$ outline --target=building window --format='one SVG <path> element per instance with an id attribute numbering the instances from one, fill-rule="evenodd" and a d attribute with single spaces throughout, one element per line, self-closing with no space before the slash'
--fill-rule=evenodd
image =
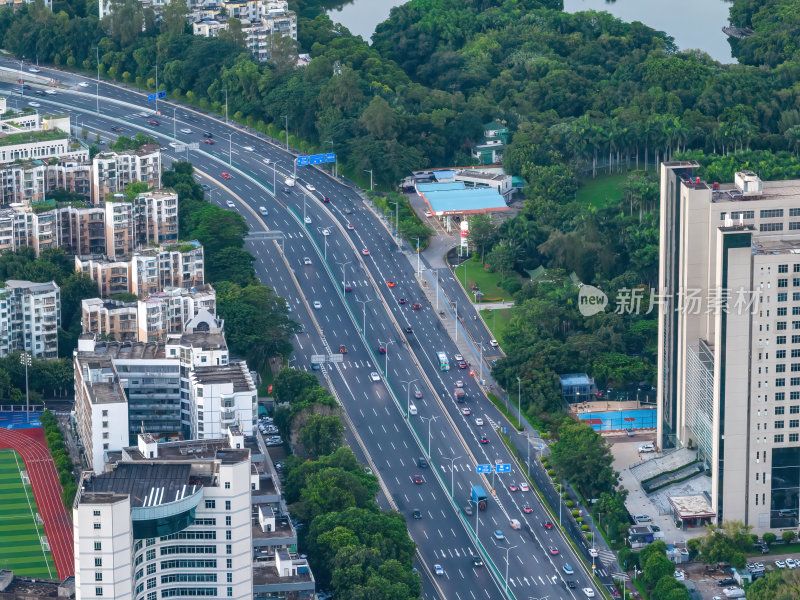
<path id="1" fill-rule="evenodd" d="M 93 512 L 93 516 L 100 516 L 100 514 L 101 514 L 99 510 L 94 510 Z"/>
<path id="2" fill-rule="evenodd" d="M 155 549 L 152 549 L 147 551 L 146 556 L 146 561 L 150 561 L 155 559 L 156 555 Z"/>
<path id="3" fill-rule="evenodd" d="M 735 211 L 731 212 L 731 220 L 739 220 L 740 218 L 745 219 L 754 219 L 754 211 L 750 210 L 751 211 Z"/>
<path id="4" fill-rule="evenodd" d="M 790 208 L 789 211 L 789 216 L 800 216 L 800 208 Z M 795 265 L 795 267 L 796 267 L 800 266 L 800 265 Z"/>
<path id="5" fill-rule="evenodd" d="M 232 534 L 231 530 L 226 530 L 226 540 L 231 540 L 232 538 Z"/>
<path id="6" fill-rule="evenodd" d="M 232 583 L 232 573 L 228 572 L 227 575 L 227 581 L 228 583 Z"/>
<path id="7" fill-rule="evenodd" d="M 785 398 L 785 393 L 783 392 L 779 392 L 775 394 L 775 400 L 778 401 L 783 401 Z"/>
<path id="8" fill-rule="evenodd" d="M 786 351 L 784 350 L 779 350 L 777 351 L 776 352 L 776 359 L 784 359 L 786 356 Z"/>
<path id="9" fill-rule="evenodd" d="M 774 421 L 774 428 L 776 429 L 780 429 L 784 428 L 784 421 L 782 420 L 778 420 Z"/>
<path id="10" fill-rule="evenodd" d="M 137 581 L 142 578 L 142 577 L 144 574 L 142 569 L 138 569 L 135 574 L 135 581 Z"/>
<path id="11" fill-rule="evenodd" d="M 783 231 L 783 222 L 774 222 L 772 223 L 764 223 L 760 224 L 760 232 L 764 232 Z"/>
<path id="12" fill-rule="evenodd" d="M 102 549 L 102 543 L 100 542 L 94 542 L 94 550 L 97 551 L 101 551 Z"/>
<path id="13" fill-rule="evenodd" d="M 150 575 L 156 572 L 156 565 L 155 563 L 151 563 L 147 565 L 147 574 Z"/>
<path id="14" fill-rule="evenodd" d="M 156 586 L 156 578 L 151 578 L 147 580 L 147 589 L 154 589 Z"/>
<path id="15" fill-rule="evenodd" d="M 780 321 L 776 322 L 776 330 L 781 331 L 786 330 L 787 328 L 787 322 L 785 321 Z"/>
<path id="16" fill-rule="evenodd" d="M 796 419 L 791 419 L 789 422 L 789 427 L 792 428 L 796 428 L 800 427 L 800 420 Z"/>
<path id="17" fill-rule="evenodd" d="M 208 509 L 215 509 L 215 500 L 205 500 L 205 508 Z"/>
<path id="18" fill-rule="evenodd" d="M 228 569 L 232 569 L 232 559 L 226 559 L 226 568 Z"/>
<path id="19" fill-rule="evenodd" d="M 777 309 L 777 316 L 786 316 L 787 312 L 787 308 L 785 307 L 780 307 L 778 308 Z"/>
<path id="20" fill-rule="evenodd" d="M 231 502 L 230 500 L 226 500 L 225 503 L 225 510 L 229 511 L 230 509 L 231 511 Z"/>
<path id="21" fill-rule="evenodd" d="M 101 529 L 101 523 L 94 523 L 93 526 L 94 529 L 97 530 Z"/>
<path id="22" fill-rule="evenodd" d="M 800 343 L 800 335 L 793 335 L 791 339 L 791 340 L 793 344 L 797 344 Z"/>
<path id="23" fill-rule="evenodd" d="M 777 406 L 779 407 L 775 407 L 775 415 L 783 415 L 785 410 L 783 406 Z"/>
<path id="24" fill-rule="evenodd" d="M 764 209 L 760 211 L 760 218 L 764 219 L 765 218 L 778 218 L 783 217 L 784 212 L 783 209 Z"/>
<path id="25" fill-rule="evenodd" d="M 776 364 L 775 367 L 776 372 L 783 373 L 781 372 L 785 372 L 785 364 L 781 364 L 783 363 L 779 364 Z"/>
<path id="26" fill-rule="evenodd" d="M 103 596 L 103 588 L 101 587 L 96 587 L 95 590 L 95 595 L 98 596 Z"/>
<path id="27" fill-rule="evenodd" d="M 789 442 L 798 442 L 800 439 L 800 434 L 796 433 L 790 433 L 788 438 Z"/>
<path id="28" fill-rule="evenodd" d="M 228 544 L 226 546 L 226 553 L 228 554 L 232 554 L 232 545 Z"/>
<path id="29" fill-rule="evenodd" d="M 96 558 L 94 559 L 95 565 L 95 567 L 102 567 L 102 558 Z"/>
<path id="30" fill-rule="evenodd" d="M 778 266 L 778 273 L 788 273 L 788 264 L 781 264 L 779 265 Z"/>
<path id="31" fill-rule="evenodd" d="M 228 481 L 227 480 L 224 484 L 225 489 L 230 489 L 230 482 Z"/>
<path id="32" fill-rule="evenodd" d="M 773 439 L 774 443 L 783 443 L 784 439 L 784 438 L 783 434 L 776 434 Z"/>
<path id="33" fill-rule="evenodd" d="M 157 592 L 149 592 L 147 595 L 147 600 L 157 600 Z"/>
<path id="34" fill-rule="evenodd" d="M 785 379 L 783 378 L 777 378 L 775 381 L 775 386 L 778 387 L 784 387 L 785 385 Z"/>
<path id="35" fill-rule="evenodd" d="M 781 278 L 779 279 L 778 280 L 778 288 L 783 288 L 788 287 L 788 279 L 786 278 Z"/>
<path id="36" fill-rule="evenodd" d="M 788 294 L 786 293 L 778 293 L 777 297 L 777 301 L 780 302 L 786 302 L 788 298 Z"/>
<path id="37" fill-rule="evenodd" d="M 233 588 L 231 587 L 227 587 L 227 595 L 228 597 L 232 597 L 233 595 Z"/>
<path id="38" fill-rule="evenodd" d="M 231 526 L 231 516 L 226 516 L 226 526 Z"/>
<path id="39" fill-rule="evenodd" d="M 95 581 L 99 582 L 102 581 L 103 577 L 102 576 L 102 572 L 95 572 Z"/>
<path id="40" fill-rule="evenodd" d="M 149 547 L 154 545 L 155 543 L 155 538 L 148 538 L 146 541 L 146 546 Z"/>
<path id="41" fill-rule="evenodd" d="M 786 336 L 784 335 L 778 335 L 780 336 L 776 336 L 776 344 L 782 345 L 780 344 L 786 344 Z"/>
<path id="42" fill-rule="evenodd" d="M 793 377 L 791 378 L 790 379 L 790 385 L 794 386 L 799 385 L 800 385 L 800 377 Z"/>

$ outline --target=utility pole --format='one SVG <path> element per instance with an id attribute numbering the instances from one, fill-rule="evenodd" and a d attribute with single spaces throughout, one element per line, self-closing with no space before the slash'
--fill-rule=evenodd
<path id="1" fill-rule="evenodd" d="M 27 352 L 22 352 L 20 356 L 20 361 L 25 367 L 26 394 L 26 423 L 30 422 L 29 421 L 29 413 L 30 409 L 29 398 L 28 370 L 28 369 L 31 364 L 31 354 Z"/>
<path id="2" fill-rule="evenodd" d="M 419 417 L 422 419 L 428 421 L 428 458 L 430 462 L 432 454 L 431 451 L 431 422 L 436 420 L 439 416 L 435 416 L 431 417 Z"/>

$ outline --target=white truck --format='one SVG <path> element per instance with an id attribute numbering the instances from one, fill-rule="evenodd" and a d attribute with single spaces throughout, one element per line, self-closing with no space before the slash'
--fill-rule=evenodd
<path id="1" fill-rule="evenodd" d="M 739 599 L 745 597 L 745 592 L 742 588 L 738 587 L 728 587 L 723 590 L 724 596 L 729 599 Z"/>
<path id="2" fill-rule="evenodd" d="M 294 178 L 290 176 L 286 178 L 284 182 L 286 186 L 290 187 L 294 187 L 296 182 Z"/>

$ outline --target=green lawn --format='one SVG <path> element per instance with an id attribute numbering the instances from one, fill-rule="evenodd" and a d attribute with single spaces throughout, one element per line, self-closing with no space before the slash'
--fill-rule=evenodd
<path id="1" fill-rule="evenodd" d="M 56 572 L 51 553 L 43 549 L 39 537 L 45 535 L 43 526 L 37 523 L 35 516 L 37 510 L 32 490 L 29 484 L 24 484 L 20 472 L 24 467 L 24 463 L 17 453 L 12 450 L 0 450 L 0 539 L 4 542 L 0 547 L 0 569 L 12 569 L 16 575 L 41 578 L 56 578 Z"/>
<path id="2" fill-rule="evenodd" d="M 491 309 L 481 310 L 480 314 L 483 319 L 492 333 L 493 337 L 499 342 L 502 348 L 504 340 L 504 331 L 511 317 L 511 308 L 503 309 Z"/>
<path id="3" fill-rule="evenodd" d="M 478 285 L 479 289 L 483 292 L 485 300 L 499 301 L 498 299 L 505 301 L 511 301 L 512 297 L 503 288 L 499 287 L 500 279 L 500 274 L 496 272 L 488 272 L 481 265 L 479 257 L 473 254 L 473 258 L 456 267 L 455 272 L 456 277 L 463 287 L 465 283 L 465 268 L 467 285 L 466 289 L 471 300 L 474 301 L 474 297 L 471 291 L 474 283 Z M 509 277 L 519 277 L 513 272 Z"/>
<path id="4" fill-rule="evenodd" d="M 621 184 L 626 180 L 628 174 L 615 174 L 613 175 L 602 175 L 595 178 L 587 180 L 583 186 L 577 190 L 577 199 L 581 204 L 598 208 L 604 208 L 618 204 L 622 198 Z"/>

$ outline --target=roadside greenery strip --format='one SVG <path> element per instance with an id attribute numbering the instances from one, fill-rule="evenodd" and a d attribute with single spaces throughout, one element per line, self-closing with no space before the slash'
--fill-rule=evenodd
<path id="1" fill-rule="evenodd" d="M 72 461 L 65 446 L 63 435 L 60 430 L 57 419 L 50 411 L 46 410 L 42 414 L 40 418 L 44 431 L 47 445 L 57 470 L 62 492 L 61 496 L 64 506 L 71 509 L 77 489 Z"/>
<path id="2" fill-rule="evenodd" d="M 492 393 L 488 393 L 487 396 L 498 409 L 505 417 L 510 425 L 518 431 L 524 431 L 524 425 L 520 426 L 517 416 L 513 414 L 506 408 L 505 404 L 498 399 L 496 395 Z"/>

